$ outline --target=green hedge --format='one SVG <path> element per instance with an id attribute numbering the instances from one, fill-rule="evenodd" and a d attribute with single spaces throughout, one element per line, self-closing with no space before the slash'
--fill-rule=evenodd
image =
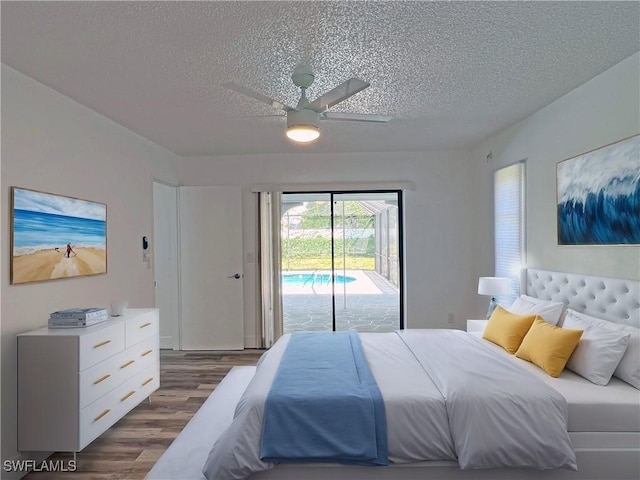
<path id="1" fill-rule="evenodd" d="M 311 238 L 303 238 L 283 239 L 281 246 L 283 267 L 293 269 L 322 269 L 331 268 L 331 238 L 313 237 Z M 346 267 L 357 269 L 374 269 L 375 261 L 375 243 L 374 236 L 362 239 L 346 239 Z M 335 266 L 342 266 L 343 239 L 336 239 L 334 246 L 336 261 Z"/>

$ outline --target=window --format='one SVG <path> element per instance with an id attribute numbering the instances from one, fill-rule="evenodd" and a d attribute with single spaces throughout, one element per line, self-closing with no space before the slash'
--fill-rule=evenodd
<path id="1" fill-rule="evenodd" d="M 500 303 L 510 305 L 520 294 L 520 272 L 524 265 L 524 206 L 525 162 L 521 161 L 498 170 L 494 173 L 494 210 L 495 232 L 495 275 L 499 277 L 506 277 L 511 279 L 511 291 L 510 295 L 504 295 L 499 298 Z"/>

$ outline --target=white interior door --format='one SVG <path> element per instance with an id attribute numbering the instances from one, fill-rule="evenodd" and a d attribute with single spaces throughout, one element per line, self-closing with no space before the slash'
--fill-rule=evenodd
<path id="1" fill-rule="evenodd" d="M 231 350 L 244 348 L 243 292 L 242 265 L 242 237 L 241 192 L 239 187 L 179 187 L 181 290 L 181 350 Z"/>
<path id="2" fill-rule="evenodd" d="M 179 332 L 179 291 L 178 238 L 178 216 L 177 187 L 154 182 L 154 234 L 151 248 L 154 260 L 154 277 L 155 305 L 159 310 L 160 348 L 180 349 Z"/>

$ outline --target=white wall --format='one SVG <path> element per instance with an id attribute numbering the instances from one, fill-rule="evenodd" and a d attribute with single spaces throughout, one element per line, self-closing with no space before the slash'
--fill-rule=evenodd
<path id="1" fill-rule="evenodd" d="M 405 200 L 406 314 L 407 325 L 411 327 L 465 327 L 465 319 L 477 312 L 474 308 L 476 297 L 474 290 L 476 281 L 472 256 L 473 233 L 471 221 L 473 197 L 468 155 L 466 151 L 416 152 L 344 154 L 340 155 L 302 154 L 298 155 L 260 155 L 185 159 L 180 180 L 181 185 L 236 185 L 243 188 L 244 253 L 255 253 L 257 213 L 255 195 L 250 190 L 251 185 L 277 183 L 289 184 L 403 181 L 413 181 L 416 186 L 415 190 L 406 192 Z M 253 345 L 256 319 L 257 265 L 245 262 L 245 328 L 247 345 Z M 456 321 L 452 326 L 446 323 L 448 313 L 453 313 Z"/>
<path id="2" fill-rule="evenodd" d="M 3 65 L 2 70 L 2 174 L 0 191 L 2 224 L 0 241 L 3 261 L 10 258 L 8 211 L 11 185 L 101 202 L 107 204 L 107 239 L 108 257 L 107 274 L 20 285 L 10 285 L 7 263 L 0 270 L 2 301 L 1 307 L 2 431 L 2 460 L 17 459 L 16 440 L 16 334 L 46 325 L 49 312 L 62 307 L 77 306 L 107 306 L 111 299 L 128 299 L 132 307 L 154 306 L 153 275 L 142 261 L 141 236 L 153 236 L 152 186 L 154 177 L 176 184 L 177 156 L 41 84 Z M 2 472 L 2 479 L 19 477 Z M 28 454 L 21 458 L 35 458 Z"/>
<path id="3" fill-rule="evenodd" d="M 493 269 L 492 256 L 488 255 L 493 247 L 492 215 L 492 174 L 495 169 L 522 159 L 527 159 L 526 172 L 527 218 L 526 223 L 527 265 L 535 268 L 634 279 L 640 279 L 640 246 L 614 246 L 580 247 L 558 246 L 556 238 L 556 164 L 560 161 L 617 141 L 640 132 L 640 53 L 636 53 L 527 118 L 484 142 L 473 151 L 474 179 L 474 190 L 478 195 L 474 201 L 474 229 L 478 234 L 474 243 L 474 257 L 479 260 L 478 269 L 489 274 Z M 487 163 L 486 156 L 489 151 L 493 151 L 493 161 Z"/>

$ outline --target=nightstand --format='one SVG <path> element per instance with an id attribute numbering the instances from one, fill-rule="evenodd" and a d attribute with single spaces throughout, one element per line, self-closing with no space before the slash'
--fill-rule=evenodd
<path id="1" fill-rule="evenodd" d="M 472 319 L 468 319 L 467 322 L 466 331 L 470 333 L 481 334 L 483 333 L 489 320 Z"/>

